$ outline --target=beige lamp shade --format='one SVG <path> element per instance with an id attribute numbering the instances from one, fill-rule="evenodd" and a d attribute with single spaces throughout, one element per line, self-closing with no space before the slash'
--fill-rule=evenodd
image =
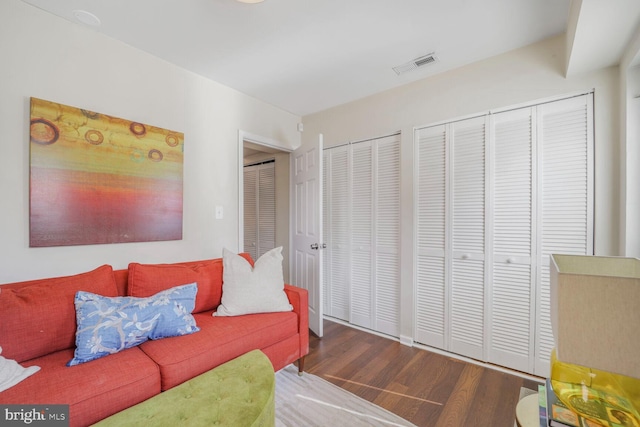
<path id="1" fill-rule="evenodd" d="M 636 378 L 640 378 L 640 260 L 632 258 L 560 255 L 551 255 L 551 320 L 557 357 L 558 361 L 575 364 Z"/>

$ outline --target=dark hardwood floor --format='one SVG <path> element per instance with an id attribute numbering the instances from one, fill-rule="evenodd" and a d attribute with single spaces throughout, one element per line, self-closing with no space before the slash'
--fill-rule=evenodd
<path id="1" fill-rule="evenodd" d="M 537 382 L 424 350 L 403 346 L 398 342 L 333 322 L 324 320 L 324 338 L 310 337 L 310 352 L 305 361 L 305 371 L 317 375 L 422 427 L 514 427 L 515 411 L 521 386 L 537 390 Z"/>

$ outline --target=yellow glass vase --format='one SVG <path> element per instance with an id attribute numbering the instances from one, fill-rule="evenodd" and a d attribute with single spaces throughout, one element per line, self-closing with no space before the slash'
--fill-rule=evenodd
<path id="1" fill-rule="evenodd" d="M 551 357 L 551 384 L 554 392 L 561 401 L 569 408 L 581 416 L 606 426 L 613 425 L 640 427 L 640 379 L 630 377 L 559 361 L 553 349 Z"/>

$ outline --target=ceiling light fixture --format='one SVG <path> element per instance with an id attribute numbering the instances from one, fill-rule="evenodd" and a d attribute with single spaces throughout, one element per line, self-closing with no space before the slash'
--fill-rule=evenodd
<path id="1" fill-rule="evenodd" d="M 93 27 L 100 27 L 101 23 L 100 19 L 95 15 L 91 13 L 84 10 L 74 10 L 72 13 L 78 21 L 86 25 Z"/>
<path id="2" fill-rule="evenodd" d="M 261 2 L 265 0 L 237 0 L 238 2 L 250 4 L 260 3 Z"/>

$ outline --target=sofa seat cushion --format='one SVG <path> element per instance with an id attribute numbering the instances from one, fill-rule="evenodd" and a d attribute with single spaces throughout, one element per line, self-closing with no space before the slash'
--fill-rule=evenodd
<path id="1" fill-rule="evenodd" d="M 160 377 L 157 365 L 138 348 L 131 348 L 116 354 L 73 367 L 67 367 L 66 363 L 73 357 L 73 349 L 64 350 L 24 362 L 23 366 L 41 366 L 40 371 L 2 393 L 0 399 L 3 404 L 69 404 L 70 426 L 83 426 L 91 424 L 112 414 L 147 399 L 160 392 Z"/>
<path id="2" fill-rule="evenodd" d="M 143 343 L 140 348 L 159 365 L 163 392 L 189 379 L 254 349 L 263 349 L 298 334 L 298 315 L 293 312 L 254 314 L 235 317 L 214 317 L 210 311 L 193 315 L 201 332 L 194 334 Z"/>

